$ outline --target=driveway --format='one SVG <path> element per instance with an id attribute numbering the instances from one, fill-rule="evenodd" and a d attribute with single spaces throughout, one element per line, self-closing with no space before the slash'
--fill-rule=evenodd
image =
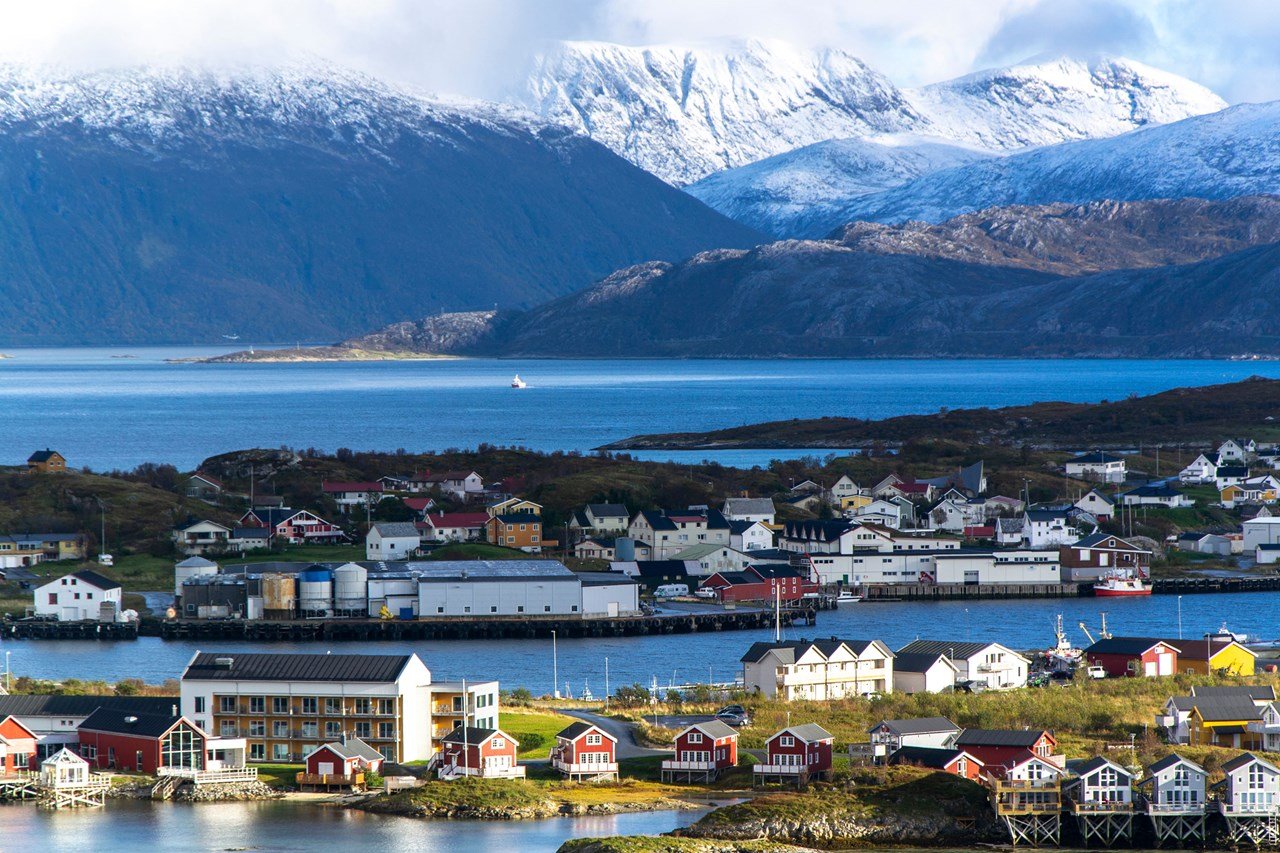
<path id="1" fill-rule="evenodd" d="M 632 758 L 671 755 L 672 750 L 654 749 L 644 747 L 638 744 L 635 737 L 635 727 L 632 723 L 581 710 L 565 710 L 564 714 L 583 720 L 597 726 L 602 730 L 617 739 L 616 753 L 619 760 Z"/>

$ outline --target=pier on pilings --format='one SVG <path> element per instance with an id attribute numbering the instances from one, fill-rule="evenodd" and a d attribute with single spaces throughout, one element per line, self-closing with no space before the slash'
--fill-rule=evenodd
<path id="1" fill-rule="evenodd" d="M 1072 803 L 1069 810 L 1075 819 L 1076 826 L 1086 847 L 1113 847 L 1120 843 L 1126 843 L 1132 838 L 1134 813 L 1131 805 L 1127 803 Z"/>
<path id="2" fill-rule="evenodd" d="M 1207 816 L 1205 804 L 1167 805 L 1147 804 L 1147 816 L 1152 823 L 1157 846 L 1179 848 L 1190 844 L 1197 845 L 1202 844 L 1207 838 Z"/>

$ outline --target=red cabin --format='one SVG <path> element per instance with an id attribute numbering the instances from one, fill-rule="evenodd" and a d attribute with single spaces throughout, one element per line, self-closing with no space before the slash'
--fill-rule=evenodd
<path id="1" fill-rule="evenodd" d="M 663 781 L 713 781 L 723 772 L 736 766 L 738 732 L 718 719 L 692 724 L 675 736 L 675 758 L 662 761 L 661 774 Z"/>
<path id="2" fill-rule="evenodd" d="M 360 787 L 364 785 L 366 772 L 379 772 L 384 760 L 382 754 L 359 738 L 347 737 L 343 741 L 327 743 L 315 748 L 304 758 L 305 770 L 297 774 L 297 781 L 300 787 L 330 788 L 335 787 Z"/>
<path id="3" fill-rule="evenodd" d="M 186 717 L 158 714 L 135 714 L 107 708 L 99 708 L 89 715 L 78 728 L 80 754 L 93 766 L 156 775 L 161 768 L 177 768 L 189 770 L 204 770 L 208 736 Z"/>
<path id="4" fill-rule="evenodd" d="M 618 777 L 618 768 L 616 756 L 616 738 L 594 725 L 584 722 L 576 722 L 559 732 L 556 737 L 556 744 L 550 754 L 550 766 L 570 779 L 599 781 Z"/>
<path id="5" fill-rule="evenodd" d="M 966 752 L 984 765 L 1006 765 L 1011 761 L 1024 759 L 1028 751 L 1047 761 L 1056 748 L 1056 739 L 1046 730 L 1000 730 L 964 729 L 947 746 Z"/>
<path id="6" fill-rule="evenodd" d="M 931 747 L 905 746 L 894 751 L 887 759 L 889 765 L 905 765 L 929 768 L 959 776 L 977 782 L 984 767 L 983 762 L 964 750 Z"/>
<path id="7" fill-rule="evenodd" d="M 517 763 L 518 742 L 500 730 L 465 726 L 459 726 L 442 739 L 438 770 L 438 779 L 451 780 L 464 776 L 472 776 L 486 778 L 525 778 L 525 768 Z"/>
<path id="8" fill-rule="evenodd" d="M 1099 640 L 1084 650 L 1089 664 L 1103 667 L 1109 677 L 1160 676 L 1169 676 L 1177 674 L 1179 649 L 1160 639 L 1136 637 L 1112 637 Z"/>
<path id="9" fill-rule="evenodd" d="M 766 741 L 766 755 L 764 763 L 753 765 L 753 781 L 758 785 L 773 781 L 802 785 L 813 779 L 830 779 L 833 754 L 833 736 L 818 724 L 805 724 L 784 728 Z"/>
<path id="10" fill-rule="evenodd" d="M 715 589 L 721 601 L 771 601 L 777 599 L 784 601 L 795 601 L 818 591 L 819 586 L 805 577 L 799 570 L 786 566 L 767 566 L 749 566 L 740 572 L 724 571 L 714 573 L 702 582 L 701 587 Z"/>
<path id="11" fill-rule="evenodd" d="M 20 772 L 37 769 L 37 746 L 38 736 L 10 715 L 0 722 L 0 769 L 4 775 L 11 775 Z"/>

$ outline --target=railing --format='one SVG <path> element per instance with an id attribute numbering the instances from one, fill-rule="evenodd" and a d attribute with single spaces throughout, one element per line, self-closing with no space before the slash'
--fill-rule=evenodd
<path id="1" fill-rule="evenodd" d="M 512 765 L 504 767 L 488 767 L 476 768 L 453 765 L 447 765 L 440 768 L 439 777 L 444 780 L 456 778 L 463 776 L 473 776 L 485 778 L 524 778 L 526 774 L 526 768 L 522 765 Z"/>
<path id="2" fill-rule="evenodd" d="M 688 761 L 664 760 L 661 765 L 662 769 L 667 770 L 689 771 L 710 770 L 715 769 L 716 765 L 714 761 L 709 760 L 705 761 Z"/>
<path id="3" fill-rule="evenodd" d="M 1218 805 L 1221 812 L 1225 815 L 1250 816 L 1275 816 L 1280 810 L 1276 803 L 1264 804 L 1243 804 L 1237 805 L 1229 802 L 1219 801 Z"/>
<path id="4" fill-rule="evenodd" d="M 1061 786 L 1058 779 L 1026 780 L 1013 780 L 996 778 L 992 780 L 992 787 L 998 791 L 1007 790 L 1011 791 L 1057 789 Z"/>
<path id="5" fill-rule="evenodd" d="M 1133 810 L 1133 802 L 1118 801 L 1096 801 L 1072 802 L 1072 811 L 1094 813 L 1127 812 Z"/>
<path id="6" fill-rule="evenodd" d="M 569 763 L 556 759 L 552 759 L 551 764 L 552 768 L 563 773 L 574 774 L 593 774 L 616 773 L 618 769 L 618 763 Z"/>
<path id="7" fill-rule="evenodd" d="M 191 780 L 197 785 L 215 783 L 253 782 L 258 780 L 258 769 L 250 767 L 223 768 L 210 770 L 199 770 L 190 768 L 170 767 L 165 767 L 157 769 L 157 777 L 176 777 Z"/>
<path id="8" fill-rule="evenodd" d="M 363 772 L 345 775 L 339 774 L 312 774 L 304 772 L 298 772 L 295 777 L 297 785 L 342 786 L 362 786 L 364 782 L 364 776 Z"/>
<path id="9" fill-rule="evenodd" d="M 755 764 L 753 767 L 753 773 L 765 775 L 803 775 L 808 773 L 808 767 L 804 765 L 774 764 Z"/>
<path id="10" fill-rule="evenodd" d="M 1021 813 L 1055 813 L 1061 811 L 1063 805 L 1059 802 L 1027 802 L 1016 801 L 1012 802 L 996 802 L 996 810 L 998 814 Z"/>
<path id="11" fill-rule="evenodd" d="M 1155 814 L 1173 814 L 1200 813 L 1204 811 L 1207 805 L 1206 801 L 1200 801 L 1192 802 L 1191 801 L 1176 803 L 1147 803 L 1147 812 Z"/>
<path id="12" fill-rule="evenodd" d="M 111 787 L 110 780 L 101 775 L 91 773 L 87 777 L 77 780 L 65 779 L 50 781 L 37 779 L 38 787 L 47 790 L 65 790 L 88 791 L 105 790 Z"/>

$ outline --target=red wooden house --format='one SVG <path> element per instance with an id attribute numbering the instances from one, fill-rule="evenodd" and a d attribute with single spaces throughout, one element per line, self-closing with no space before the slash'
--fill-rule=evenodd
<path id="1" fill-rule="evenodd" d="M 690 725 L 675 736 L 675 758 L 662 761 L 661 776 L 663 781 L 713 781 L 725 771 L 736 766 L 738 732 L 718 719 Z"/>
<path id="2" fill-rule="evenodd" d="M 618 778 L 618 767 L 616 755 L 616 738 L 594 725 L 584 722 L 575 722 L 556 734 L 556 744 L 550 752 L 550 766 L 571 780 L 588 780 L 597 781 Z"/>
<path id="3" fill-rule="evenodd" d="M 20 772 L 37 769 L 37 748 L 38 736 L 10 715 L 0 722 L 0 771 L 4 776 Z"/>
<path id="4" fill-rule="evenodd" d="M 1098 640 L 1084 651 L 1089 664 L 1103 667 L 1109 677 L 1163 676 L 1177 674 L 1179 649 L 1160 639 L 1139 637 L 1112 637 Z"/>
<path id="5" fill-rule="evenodd" d="M 526 769 L 517 763 L 518 741 L 498 729 L 480 728 L 460 725 L 443 738 L 438 763 L 438 779 L 451 780 L 464 776 L 472 776 L 484 778 L 524 778 Z"/>
<path id="6" fill-rule="evenodd" d="M 297 774 L 297 782 L 300 788 L 364 787 L 366 773 L 378 773 L 385 759 L 382 754 L 359 738 L 349 737 L 340 742 L 332 742 L 320 745 L 307 754 L 304 759 L 305 769 Z"/>
<path id="7" fill-rule="evenodd" d="M 78 726 L 79 752 L 92 766 L 156 775 L 161 768 L 205 770 L 208 736 L 186 717 L 159 714 L 133 713 L 107 708 L 98 708 Z"/>
<path id="8" fill-rule="evenodd" d="M 1021 761 L 1030 752 L 1040 758 L 1047 760 L 1052 756 L 1057 744 L 1056 740 L 1049 731 L 1031 729 L 1013 730 L 963 729 L 948 742 L 947 747 L 963 751 L 977 759 L 985 766 L 1005 765 L 1012 761 Z"/>
<path id="9" fill-rule="evenodd" d="M 240 518 L 239 527 L 257 527 L 270 529 L 273 535 L 293 544 L 316 542 L 336 542 L 346 538 L 344 531 L 339 527 L 306 510 L 297 510 L 286 507 L 257 507 L 247 512 Z"/>
<path id="10" fill-rule="evenodd" d="M 726 571 L 718 572 L 706 578 L 700 586 L 716 590 L 721 601 L 772 601 L 779 597 L 784 601 L 794 601 L 818 590 L 818 585 L 807 578 L 804 573 L 789 566 L 766 565 L 762 566 L 750 566 L 739 572 Z"/>
<path id="11" fill-rule="evenodd" d="M 984 767 L 983 763 L 974 756 L 963 750 L 932 747 L 904 746 L 893 752 L 887 759 L 889 765 L 906 765 L 928 768 L 960 776 L 978 782 Z"/>
<path id="12" fill-rule="evenodd" d="M 813 779 L 829 779 L 832 771 L 833 745 L 834 737 L 819 725 L 813 723 L 787 727 L 776 733 L 766 741 L 766 757 L 763 763 L 753 765 L 753 783 L 758 785 L 773 781 L 802 785 Z"/>

